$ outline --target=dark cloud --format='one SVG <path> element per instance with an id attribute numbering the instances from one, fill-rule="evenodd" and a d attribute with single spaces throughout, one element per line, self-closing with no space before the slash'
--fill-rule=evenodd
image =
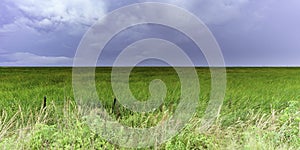
<path id="1" fill-rule="evenodd" d="M 153 1 L 173 4 L 188 10 L 204 21 L 213 33 L 221 47 L 227 65 L 300 65 L 299 57 L 300 53 L 300 32 L 299 28 L 300 24 L 300 1 L 296 0 L 284 1 L 268 0 L 264 1 L 256 0 L 214 0 L 210 1 L 202 0 L 193 0 L 189 1 L 179 0 L 167 0 L 161 1 L 155 0 Z M 138 2 L 147 2 L 148 0 L 121 1 L 119 0 L 85 1 L 79 4 L 72 1 L 64 1 L 54 0 L 31 3 L 33 1 L 23 0 L 16 0 L 12 1 L 4 0 L 0 5 L 0 63 L 6 62 L 8 55 L 4 55 L 4 51 L 11 56 L 18 54 L 25 54 L 29 53 L 36 56 L 73 58 L 75 52 L 81 38 L 90 25 L 94 23 L 106 13 L 121 7 Z M 196 64 L 205 64 L 202 54 L 197 52 L 197 48 L 178 32 L 158 26 L 146 25 L 142 27 L 131 28 L 121 33 L 107 46 L 104 55 L 104 60 L 99 60 L 108 66 L 112 61 L 125 46 L 137 40 L 147 37 L 155 37 L 165 39 L 173 42 L 180 46 L 194 59 L 198 56 L 201 61 L 195 59 Z M 153 11 L 163 13 L 163 10 L 153 10 Z"/>

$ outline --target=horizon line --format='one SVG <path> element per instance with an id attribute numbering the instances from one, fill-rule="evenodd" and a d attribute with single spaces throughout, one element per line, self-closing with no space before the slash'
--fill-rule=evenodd
<path id="1" fill-rule="evenodd" d="M 300 65 L 234 65 L 216 66 L 199 65 L 191 66 L 175 66 L 157 65 L 147 65 L 129 66 L 118 66 L 106 65 L 88 66 L 81 66 L 63 65 L 25 65 L 17 65 L 15 66 L 0 66 L 0 68 L 15 68 L 13 67 L 19 68 L 34 67 L 39 68 L 46 67 L 44 68 L 64 67 L 68 68 L 79 67 L 111 67 L 109 68 L 118 67 L 194 67 L 199 68 L 203 67 L 208 68 L 212 67 L 213 68 L 223 68 L 240 67 L 256 67 L 260 68 L 267 67 L 277 68 L 282 67 L 291 67 L 295 68 L 300 67 Z"/>

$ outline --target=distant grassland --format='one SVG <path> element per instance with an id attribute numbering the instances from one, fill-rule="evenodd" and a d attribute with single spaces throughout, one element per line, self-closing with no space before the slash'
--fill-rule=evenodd
<path id="1" fill-rule="evenodd" d="M 197 148 L 220 149 L 250 149 L 254 148 L 263 149 L 297 149 L 300 145 L 300 68 L 227 68 L 227 83 L 226 94 L 220 117 L 210 131 L 204 134 L 198 134 L 193 131 L 194 122 L 201 119 L 209 99 L 210 91 L 210 73 L 209 68 L 197 68 L 200 84 L 200 97 L 197 112 L 190 125 L 182 133 L 160 146 L 161 149 L 185 149 Z M 0 126 L 0 147 L 25 149 L 56 148 L 80 148 L 84 149 L 111 148 L 119 148 L 94 135 L 77 114 L 78 110 L 74 99 L 72 85 L 72 68 L 9 68 L 0 68 L 0 107 L 1 111 Z M 167 94 L 164 104 L 164 109 L 176 109 L 172 107 L 179 103 L 180 93 L 180 81 L 174 69 L 165 67 L 138 67 L 133 69 L 130 76 L 130 88 L 134 96 L 139 100 L 144 101 L 150 96 L 148 90 L 150 81 L 154 79 L 160 79 L 164 81 L 167 87 Z M 96 68 L 96 76 L 97 90 L 100 100 L 109 111 L 113 103 L 114 95 L 111 88 L 110 79 L 111 68 Z M 122 109 L 123 118 L 119 121 L 129 126 L 140 127 L 145 123 L 145 119 L 136 119 L 143 116 L 136 114 L 129 116 L 129 110 Z M 24 142 L 20 137 L 20 129 L 30 128 L 21 134 L 30 135 Z M 47 96 L 47 110 L 41 111 L 43 96 Z M 72 138 L 63 141 L 55 140 L 59 137 L 51 137 L 55 132 L 57 136 Z M 19 140 L 23 141 L 19 144 L 13 143 Z M 60 129 L 67 127 L 66 131 Z M 154 121 L 149 125 L 155 125 Z M 71 114 L 65 115 L 66 111 Z M 76 130 L 81 132 L 70 132 Z"/>

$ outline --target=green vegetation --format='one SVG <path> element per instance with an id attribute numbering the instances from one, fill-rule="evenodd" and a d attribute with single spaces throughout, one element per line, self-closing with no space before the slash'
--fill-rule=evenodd
<path id="1" fill-rule="evenodd" d="M 157 147 L 149 148 L 170 149 L 299 149 L 300 143 L 300 68 L 227 68 L 227 85 L 226 94 L 220 116 L 208 131 L 201 134 L 194 130 L 200 125 L 201 117 L 204 113 L 209 98 L 210 84 L 210 73 L 208 68 L 197 68 L 201 89 L 201 93 L 199 101 L 199 106 L 195 115 L 180 133 L 168 141 Z M 89 127 L 85 119 L 81 117 L 83 111 L 75 102 L 72 89 L 72 68 L 0 68 L 0 149 L 124 149 L 106 141 Z M 130 76 L 130 88 L 134 96 L 139 100 L 144 101 L 150 96 L 148 89 L 150 81 L 154 79 L 160 79 L 164 81 L 167 87 L 166 99 L 161 107 L 152 113 L 143 114 L 132 112 L 125 108 L 119 108 L 121 114 L 111 113 L 114 96 L 110 82 L 110 76 L 111 68 L 96 68 L 96 80 L 99 99 L 112 116 L 120 115 L 119 123 L 133 127 L 147 127 L 154 126 L 166 116 L 171 115 L 179 102 L 180 92 L 180 82 L 176 73 L 173 68 L 145 68 L 134 68 Z M 47 108 L 43 109 L 43 98 L 46 94 L 47 98 Z"/>

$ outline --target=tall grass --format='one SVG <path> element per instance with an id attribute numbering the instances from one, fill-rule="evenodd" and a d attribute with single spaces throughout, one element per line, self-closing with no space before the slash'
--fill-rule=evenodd
<path id="1" fill-rule="evenodd" d="M 206 133 L 200 133 L 195 130 L 198 127 L 201 120 L 200 118 L 194 117 L 181 133 L 157 148 L 162 149 L 192 149 L 196 148 L 211 149 L 299 149 L 300 145 L 300 140 L 299 136 L 300 132 L 299 122 L 300 118 L 299 110 L 296 111 L 300 106 L 298 102 L 297 106 L 293 104 L 280 112 L 271 109 L 269 113 L 264 113 L 251 111 L 246 117 L 245 121 L 239 120 L 226 127 L 222 126 L 222 119 L 227 117 L 221 117 Z M 108 149 L 121 148 L 108 142 L 91 129 L 86 122 L 81 116 L 81 110 L 71 101 L 66 101 L 63 110 L 63 117 L 57 116 L 58 111 L 55 103 L 51 103 L 46 109 L 41 108 L 39 111 L 29 116 L 28 121 L 24 122 L 21 106 L 17 113 L 8 119 L 5 112 L 1 115 L 0 133 L 1 137 L 0 146 L 4 149 Z M 134 119 L 133 126 L 146 127 L 154 121 L 150 119 L 141 122 L 137 119 L 144 116 L 133 115 L 132 118 L 124 118 L 123 122 L 131 124 Z M 149 116 L 155 119 L 156 116 Z"/>
<path id="2" fill-rule="evenodd" d="M 208 68 L 198 68 L 198 72 L 201 86 L 200 104 L 196 114 L 179 134 L 161 145 L 148 148 L 169 149 L 299 149 L 300 145 L 300 81 L 298 76 L 300 72 L 299 68 L 228 68 L 228 82 L 226 95 L 220 117 L 206 133 L 197 132 L 209 97 L 210 85 L 210 77 Z M 124 149 L 105 140 L 87 124 L 87 120 L 82 117 L 83 111 L 74 100 L 71 84 L 71 68 L 0 68 L 0 85 L 0 148 L 5 149 Z M 180 91 L 180 83 L 173 69 L 169 68 L 134 68 L 130 78 L 130 87 L 135 97 L 140 100 L 146 100 L 149 95 L 148 85 L 151 80 L 158 78 L 163 80 L 169 88 L 166 99 L 161 108 L 152 113 L 136 113 L 122 107 L 120 108 L 122 117 L 118 120 L 122 124 L 133 127 L 149 127 L 155 125 L 166 116 L 170 116 L 179 101 Z M 110 68 L 97 68 L 96 73 L 96 79 L 99 98 L 109 113 L 111 110 L 114 96 L 110 86 Z M 47 95 L 47 108 L 43 108 L 42 100 L 44 95 Z M 109 114 L 116 117 L 114 113 Z"/>

